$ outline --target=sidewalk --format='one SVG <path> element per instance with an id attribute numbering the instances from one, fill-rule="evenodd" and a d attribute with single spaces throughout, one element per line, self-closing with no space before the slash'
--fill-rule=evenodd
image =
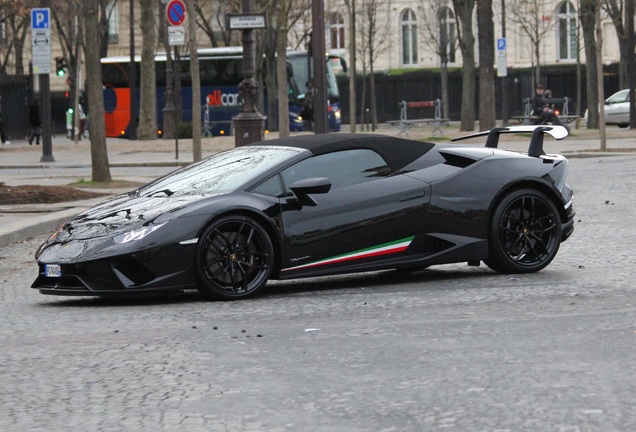
<path id="1" fill-rule="evenodd" d="M 0 181 L 12 186 L 27 184 L 67 185 L 85 176 L 56 175 L 57 170 L 77 168 L 91 169 L 90 142 L 85 139 L 76 143 L 64 137 L 53 137 L 52 151 L 54 162 L 41 162 L 42 146 L 30 145 L 24 140 L 12 141 L 11 145 L 0 145 Z M 28 238 L 51 232 L 73 216 L 100 202 L 103 198 L 46 205 L 0 205 L 0 247 Z M 192 140 L 180 139 L 177 145 L 174 140 L 133 141 L 108 138 L 107 143 L 109 164 L 111 168 L 160 167 L 167 171 L 192 163 Z M 603 156 L 636 152 L 636 131 L 611 127 L 607 127 L 607 152 L 601 152 L 598 130 L 573 129 L 569 137 L 560 142 L 546 136 L 544 148 L 547 153 L 560 153 L 569 158 Z M 454 122 L 444 129 L 445 138 L 431 138 L 432 127 L 427 126 L 410 129 L 410 138 L 439 142 L 449 142 L 450 138 L 458 137 L 468 134 L 459 131 L 458 124 Z M 202 138 L 202 153 L 204 157 L 235 147 L 235 136 Z M 517 151 L 527 151 L 529 135 L 511 135 L 502 135 L 499 148 Z M 148 174 L 143 175 L 139 169 L 139 174 L 126 175 L 125 180 L 149 182 Z M 381 124 L 377 132 L 389 135 L 397 135 L 399 129 Z M 485 138 L 460 141 L 459 145 L 484 146 Z M 265 141 L 277 138 L 277 133 L 266 134 Z M 127 192 L 115 189 L 104 191 L 113 194 Z M 343 125 L 343 132 L 348 132 L 348 125 Z"/>

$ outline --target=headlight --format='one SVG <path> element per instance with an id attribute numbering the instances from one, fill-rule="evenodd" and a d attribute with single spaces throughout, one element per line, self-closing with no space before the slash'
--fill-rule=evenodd
<path id="1" fill-rule="evenodd" d="M 341 117 L 341 112 L 338 108 L 338 110 L 335 110 L 334 115 L 335 119 L 339 120 Z"/>
<path id="2" fill-rule="evenodd" d="M 120 244 L 128 243 L 134 241 L 142 239 L 151 233 L 158 229 L 166 223 L 148 226 L 125 233 L 117 236 L 113 239 L 115 243 Z"/>

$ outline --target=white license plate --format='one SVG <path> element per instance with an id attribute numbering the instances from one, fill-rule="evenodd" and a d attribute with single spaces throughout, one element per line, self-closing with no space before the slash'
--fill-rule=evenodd
<path id="1" fill-rule="evenodd" d="M 53 277 L 58 278 L 62 276 L 61 266 L 58 264 L 45 264 L 44 268 L 44 272 L 46 277 Z"/>

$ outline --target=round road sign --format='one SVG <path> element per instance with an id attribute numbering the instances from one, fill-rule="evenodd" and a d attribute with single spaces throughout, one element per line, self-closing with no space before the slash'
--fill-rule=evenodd
<path id="1" fill-rule="evenodd" d="M 173 26 L 177 26 L 182 25 L 184 21 L 186 16 L 186 6 L 182 0 L 170 0 L 166 8 L 166 16 L 169 23 Z"/>

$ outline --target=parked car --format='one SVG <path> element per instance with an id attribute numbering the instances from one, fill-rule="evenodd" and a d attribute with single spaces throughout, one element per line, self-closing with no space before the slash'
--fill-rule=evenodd
<path id="1" fill-rule="evenodd" d="M 543 133 L 562 140 L 569 134 L 563 126 L 516 126 L 477 133 L 464 138 L 488 136 L 485 147 L 444 143 L 429 143 L 373 134 L 328 134 L 299 136 L 265 141 L 228 150 L 181 169 L 126 194 L 114 197 L 64 223 L 37 251 L 38 275 L 32 286 L 44 294 L 105 296 L 168 290 L 198 290 L 209 298 L 227 300 L 245 298 L 260 292 L 269 279 L 289 279 L 389 269 L 420 269 L 435 264 L 462 262 L 478 266 L 482 260 L 491 268 L 502 273 L 529 273 L 541 270 L 553 260 L 561 242 L 568 238 L 574 229 L 573 192 L 566 183 L 568 160 L 560 155 L 546 155 L 543 149 Z M 527 154 L 497 148 L 500 133 L 532 133 Z"/>
<path id="2" fill-rule="evenodd" d="M 620 127 L 625 127 L 629 126 L 629 117 L 630 113 L 629 109 L 629 89 L 625 89 L 619 91 L 606 99 L 604 108 L 605 116 L 605 123 L 608 125 L 617 125 Z M 588 115 L 587 109 L 584 116 L 584 122 L 587 123 Z"/>

